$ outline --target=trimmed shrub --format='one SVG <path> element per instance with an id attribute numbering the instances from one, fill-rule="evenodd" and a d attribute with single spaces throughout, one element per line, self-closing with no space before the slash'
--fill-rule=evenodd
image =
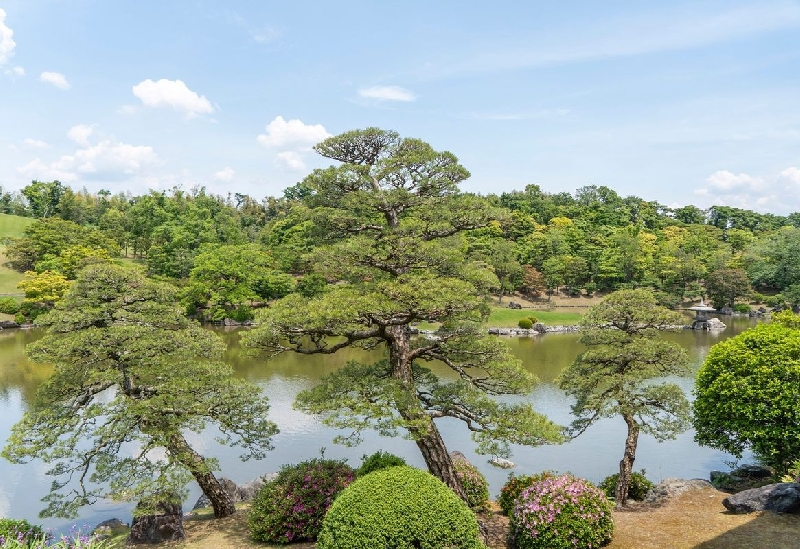
<path id="1" fill-rule="evenodd" d="M 568 474 L 535 483 L 522 492 L 511 515 L 510 527 L 513 544 L 518 549 L 554 549 L 597 548 L 609 542 L 613 533 L 612 506 L 602 491 L 587 481 Z"/>
<path id="2" fill-rule="evenodd" d="M 344 462 L 335 460 L 312 459 L 295 465 L 282 467 L 276 478 L 262 487 L 253 500 L 248 518 L 248 524 L 251 536 L 254 540 L 272 543 L 287 543 L 306 540 L 315 540 L 320 529 L 323 517 L 339 493 L 355 479 L 355 471 Z"/>
<path id="3" fill-rule="evenodd" d="M 534 323 L 532 322 L 530 318 L 521 318 L 523 319 L 519 319 L 518 324 L 519 328 L 524 329 L 531 329 Z"/>
<path id="4" fill-rule="evenodd" d="M 643 468 L 640 472 L 632 472 L 631 477 L 631 482 L 628 493 L 628 497 L 633 500 L 642 501 L 650 490 L 654 487 L 654 483 L 645 477 L 646 472 Z M 616 473 L 607 477 L 600 482 L 597 486 L 605 493 L 608 498 L 613 500 L 615 496 L 616 486 L 620 475 Z"/>
<path id="5" fill-rule="evenodd" d="M 27 520 L 21 519 L 0 518 L 0 548 L 8 544 L 15 543 L 20 547 L 27 547 L 38 541 L 42 541 L 46 538 L 43 530 L 40 526 L 30 524 Z"/>
<path id="6" fill-rule="evenodd" d="M 501 489 L 498 502 L 504 515 L 510 515 L 521 493 L 535 483 L 546 479 L 555 478 L 556 474 L 551 471 L 544 471 L 534 475 L 528 475 L 516 476 L 511 472 L 508 480 Z"/>
<path id="7" fill-rule="evenodd" d="M 20 307 L 19 302 L 15 299 L 11 297 L 4 297 L 0 299 L 0 313 L 14 315 L 19 311 Z"/>
<path id="8" fill-rule="evenodd" d="M 380 450 L 369 456 L 365 455 L 362 456 L 362 464 L 356 472 L 357 477 L 361 477 L 372 472 L 390 467 L 407 465 L 404 459 L 391 453 Z"/>
<path id="9" fill-rule="evenodd" d="M 476 516 L 445 484 L 428 473 L 408 466 L 399 466 L 380 470 L 358 479 L 344 490 L 334 502 L 324 519 L 317 541 L 317 549 L 368 549 L 384 547 L 432 549 L 483 549 Z"/>
<path id="10" fill-rule="evenodd" d="M 467 495 L 467 504 L 472 508 L 478 508 L 486 505 L 488 501 L 489 497 L 488 483 L 485 477 L 477 467 L 464 458 L 457 457 L 452 460 L 456 475 L 459 479 Z"/>
<path id="11" fill-rule="evenodd" d="M 749 304 L 741 303 L 736 303 L 738 304 L 734 304 L 733 308 L 734 312 L 739 313 L 749 313 L 751 310 Z"/>

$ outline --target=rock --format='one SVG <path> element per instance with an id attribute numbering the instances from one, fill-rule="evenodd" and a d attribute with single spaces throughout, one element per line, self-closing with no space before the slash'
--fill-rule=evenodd
<path id="1" fill-rule="evenodd" d="M 128 525 L 117 518 L 112 518 L 100 523 L 92 530 L 91 534 L 94 539 L 101 540 L 107 539 L 117 534 L 128 530 Z"/>
<path id="2" fill-rule="evenodd" d="M 509 460 L 500 457 L 494 456 L 489 461 L 489 463 L 497 467 L 505 469 L 515 468 L 515 463 Z"/>
<path id="3" fill-rule="evenodd" d="M 0 330 L 7 329 L 20 328 L 20 324 L 14 321 L 7 320 L 4 320 L 0 321 Z"/>
<path id="4" fill-rule="evenodd" d="M 757 511 L 770 511 L 780 513 L 800 514 L 800 484 L 792 482 L 793 483 L 777 483 L 740 492 L 723 500 L 723 504 L 730 512 L 741 514 Z"/>
<path id="5" fill-rule="evenodd" d="M 663 504 L 666 500 L 689 490 L 707 488 L 713 488 L 710 482 L 700 479 L 693 479 L 689 480 L 676 478 L 667 478 L 649 491 L 644 498 L 643 502 L 648 504 L 655 505 Z"/>
<path id="6" fill-rule="evenodd" d="M 544 334 L 547 330 L 544 324 L 540 322 L 536 322 L 538 323 L 534 323 L 531 329 L 535 332 L 540 334 Z"/>
<path id="7" fill-rule="evenodd" d="M 772 469 L 760 465 L 752 464 L 745 464 L 730 472 L 731 475 L 743 478 L 768 478 L 773 476 L 774 472 Z"/>
<path id="8" fill-rule="evenodd" d="M 707 330 L 721 330 L 726 328 L 726 325 L 722 321 L 717 318 L 709 318 L 707 322 Z"/>
<path id="9" fill-rule="evenodd" d="M 734 314 L 734 310 L 730 307 L 723 307 L 718 311 L 723 315 L 732 315 Z"/>
<path id="10" fill-rule="evenodd" d="M 219 479 L 227 493 L 231 495 L 234 503 L 246 502 L 251 500 L 264 484 L 273 480 L 277 477 L 277 473 L 271 473 L 262 476 L 240 485 L 225 477 L 220 477 Z M 211 503 L 204 493 L 198 499 L 192 509 L 193 511 L 202 508 L 210 507 Z"/>
<path id="11" fill-rule="evenodd" d="M 156 514 L 135 515 L 131 525 L 131 529 L 126 543 L 127 545 L 148 544 L 157 544 L 170 541 L 180 541 L 186 538 L 183 526 L 183 515 L 180 503 L 174 503 L 170 501 L 163 501 L 156 504 Z"/>
<path id="12" fill-rule="evenodd" d="M 232 498 L 235 504 L 240 501 L 239 496 L 238 487 L 235 482 L 225 477 L 220 477 L 218 480 L 225 490 Z M 200 508 L 211 507 L 211 502 L 205 494 L 202 494 L 198 499 L 192 510 L 195 510 Z"/>

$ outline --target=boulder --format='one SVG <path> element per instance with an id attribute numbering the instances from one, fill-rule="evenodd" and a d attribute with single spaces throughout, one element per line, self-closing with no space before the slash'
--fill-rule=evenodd
<path id="1" fill-rule="evenodd" d="M 0 330 L 7 329 L 20 328 L 20 324 L 14 321 L 6 320 L 0 320 Z"/>
<path id="2" fill-rule="evenodd" d="M 538 323 L 534 323 L 531 329 L 535 332 L 540 334 L 544 334 L 547 330 L 544 324 L 540 322 L 536 322 Z"/>
<path id="3" fill-rule="evenodd" d="M 156 544 L 172 541 L 180 541 L 186 538 L 183 525 L 183 515 L 180 503 L 175 503 L 171 501 L 160 501 L 155 506 L 155 514 L 135 514 L 127 541 L 127 545 Z"/>
<path id="4" fill-rule="evenodd" d="M 742 491 L 723 500 L 724 507 L 733 513 L 742 514 L 757 511 L 770 511 L 780 513 L 800 514 L 800 484 L 792 482 L 793 483 L 777 483 Z"/>
<path id="5" fill-rule="evenodd" d="M 720 314 L 725 315 L 732 315 L 734 314 L 734 310 L 730 307 L 722 307 L 719 311 Z"/>
<path id="6" fill-rule="evenodd" d="M 128 530 L 128 525 L 117 518 L 111 518 L 100 523 L 91 531 L 92 538 L 98 540 L 105 540 L 121 532 Z"/>
<path id="7" fill-rule="evenodd" d="M 653 505 L 661 505 L 667 500 L 689 490 L 708 488 L 713 488 L 710 482 L 700 479 L 693 479 L 689 480 L 676 478 L 667 478 L 649 491 L 642 502 Z"/>
<path id="8" fill-rule="evenodd" d="M 264 484 L 273 480 L 277 477 L 277 473 L 270 473 L 259 477 L 241 485 L 238 485 L 231 480 L 225 477 L 220 477 L 219 480 L 228 494 L 230 494 L 235 504 L 236 503 L 251 501 Z M 195 510 L 202 508 L 210 507 L 211 503 L 204 493 L 198 499 L 192 509 Z"/>
<path id="9" fill-rule="evenodd" d="M 220 477 L 218 480 L 224 489 L 231 497 L 235 503 L 241 501 L 239 498 L 238 487 L 236 483 L 225 477 Z M 211 503 L 208 497 L 203 493 L 198 499 L 192 510 L 195 510 L 200 508 L 211 507 Z"/>
<path id="10" fill-rule="evenodd" d="M 722 321 L 717 318 L 708 318 L 707 325 L 707 330 L 721 330 L 726 328 L 726 325 Z"/>
<path id="11" fill-rule="evenodd" d="M 495 456 L 489 460 L 489 463 L 497 467 L 505 469 L 515 468 L 515 463 L 510 460 Z"/>

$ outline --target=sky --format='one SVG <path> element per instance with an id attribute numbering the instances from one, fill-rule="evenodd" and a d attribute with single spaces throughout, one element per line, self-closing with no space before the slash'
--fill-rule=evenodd
<path id="1" fill-rule="evenodd" d="M 311 149 L 320 140 L 349 130 L 374 126 L 428 141 L 435 149 L 453 152 L 472 175 L 461 188 L 484 194 L 518 190 L 535 183 L 547 192 L 573 192 L 584 185 L 606 185 L 624 196 L 633 195 L 674 207 L 693 203 L 703 209 L 716 204 L 782 214 L 800 211 L 800 1 L 507 1 L 363 1 L 0 0 L 0 187 L 17 191 L 34 180 L 59 180 L 75 189 L 133 192 L 204 187 L 213 194 L 246 193 L 256 198 L 279 195 L 314 169 L 331 164 Z"/>

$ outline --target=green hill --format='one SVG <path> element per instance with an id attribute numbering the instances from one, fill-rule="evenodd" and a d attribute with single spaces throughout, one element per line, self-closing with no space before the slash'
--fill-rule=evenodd
<path id="1" fill-rule="evenodd" d="M 19 237 L 23 235 L 24 229 L 35 221 L 35 219 L 5 214 L 0 214 L 0 296 L 7 295 L 22 295 L 17 288 L 17 284 L 23 279 L 23 275 L 6 267 L 5 246 L 2 245 L 2 240 L 7 237 Z"/>

